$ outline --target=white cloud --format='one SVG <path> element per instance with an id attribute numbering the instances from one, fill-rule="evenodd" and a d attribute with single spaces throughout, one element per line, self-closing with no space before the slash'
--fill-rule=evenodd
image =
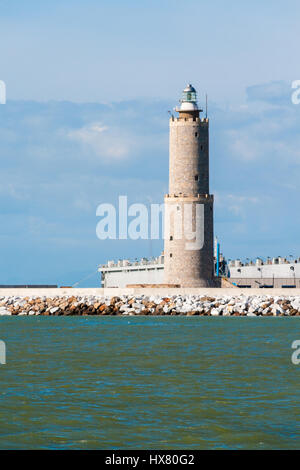
<path id="1" fill-rule="evenodd" d="M 22 201 L 27 200 L 29 197 L 30 189 L 29 185 L 25 182 L 22 183 L 24 184 L 18 184 L 18 183 L 15 178 L 13 182 L 9 181 L 2 178 L 0 188 L 0 194 L 2 198 L 6 196 L 12 199 Z"/>
<path id="2" fill-rule="evenodd" d="M 227 194 L 216 192 L 215 197 L 216 206 L 224 211 L 225 210 L 230 212 L 236 216 L 240 218 L 245 218 L 249 209 L 249 205 L 255 205 L 260 203 L 261 199 L 257 196 L 237 194 L 227 193 Z"/>
<path id="3" fill-rule="evenodd" d="M 267 161 L 281 164 L 300 163 L 300 138 L 297 131 L 300 125 L 300 107 L 291 104 L 287 107 L 267 108 L 263 107 L 256 110 L 256 115 L 253 111 L 253 104 L 250 105 L 249 112 L 245 114 L 245 109 L 236 110 L 228 113 L 227 125 L 227 129 L 221 129 L 221 138 L 226 149 L 226 153 L 229 157 L 242 162 L 260 161 L 262 166 Z"/>
<path id="4" fill-rule="evenodd" d="M 260 160 L 262 165 L 268 160 L 272 160 L 273 164 L 277 162 L 294 163 L 300 164 L 300 138 L 296 135 L 291 139 L 290 132 L 278 128 L 273 124 L 268 128 L 268 123 L 261 120 L 260 124 L 267 127 L 263 132 L 249 126 L 241 130 L 231 130 L 226 132 L 226 137 L 228 148 L 228 154 L 234 158 L 247 162 L 248 161 Z"/>
<path id="5" fill-rule="evenodd" d="M 45 219 L 46 218 L 34 216 L 29 216 L 27 220 L 29 232 L 32 236 L 43 236 L 46 238 L 48 237 L 49 233 L 57 233 L 59 230 L 59 225 L 56 223 L 50 222 Z"/>
<path id="6" fill-rule="evenodd" d="M 58 265 L 68 261 L 67 251 L 77 244 L 84 263 L 92 264 L 107 260 L 109 249 L 114 257 L 117 249 L 120 256 L 142 256 L 149 246 L 98 245 L 95 235 L 95 209 L 102 201 L 117 204 L 118 194 L 127 194 L 130 202 L 146 202 L 149 195 L 156 202 L 163 202 L 163 193 L 168 193 L 168 128 L 167 105 L 141 102 L 123 103 L 110 107 L 98 104 L 46 103 L 7 103 L 0 120 L 1 134 L 0 156 L 1 160 L 1 183 L 0 192 L 2 200 L 1 217 L 3 236 L 7 236 L 5 253 L 16 256 L 16 246 L 25 252 L 27 243 L 34 240 L 35 248 L 45 253 L 45 262 Z M 288 249 L 297 252 L 299 245 L 299 214 L 300 106 L 274 105 L 268 102 L 248 102 L 246 106 L 219 109 L 214 105 L 210 106 L 211 120 L 211 190 L 216 199 L 215 210 L 216 233 L 224 245 L 224 255 L 236 256 L 242 253 L 246 255 L 252 246 L 254 251 L 265 242 L 266 250 L 271 250 L 270 241 L 276 236 L 276 251 L 283 252 Z M 39 268 L 40 256 L 32 264 L 33 274 Z M 61 239 L 75 241 L 64 246 Z M 78 260 L 71 255 L 73 265 L 78 265 Z M 10 259 L 4 266 L 9 269 Z M 51 252 L 56 246 L 59 251 Z M 13 235 L 18 242 L 12 242 Z"/>
<path id="7" fill-rule="evenodd" d="M 285 103 L 290 100 L 291 94 L 291 85 L 283 81 L 271 81 L 273 82 L 265 83 L 248 87 L 246 91 L 247 95 L 249 101 L 259 101 L 268 103 L 269 102 L 273 104 L 280 103 Z"/>
<path id="8" fill-rule="evenodd" d="M 122 160 L 128 158 L 131 148 L 129 138 L 117 129 L 106 126 L 99 122 L 95 122 L 78 129 L 68 131 L 67 136 L 72 140 L 74 140 L 91 149 L 98 156 L 106 160 L 112 159 L 115 160 Z"/>
<path id="9" fill-rule="evenodd" d="M 88 197 L 82 190 L 77 196 L 75 199 L 73 204 L 75 209 L 77 209 L 82 212 L 89 214 L 94 208 L 95 202 L 93 205 L 91 202 L 88 198 Z"/>
<path id="10" fill-rule="evenodd" d="M 229 154 L 236 158 L 241 159 L 246 161 L 258 159 L 261 155 L 262 149 L 260 144 L 249 135 L 249 132 L 245 131 L 233 130 L 227 131 L 227 138 Z"/>

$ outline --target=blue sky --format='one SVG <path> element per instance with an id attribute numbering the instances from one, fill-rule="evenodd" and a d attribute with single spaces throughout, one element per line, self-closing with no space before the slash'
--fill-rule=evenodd
<path id="1" fill-rule="evenodd" d="M 0 1 L 0 29 L 1 53 L 0 77 L 7 85 L 7 105 L 0 105 L 1 219 L 1 262 L 0 283 L 45 283 L 72 284 L 96 270 L 98 264 L 110 259 L 131 258 L 160 254 L 162 241 L 101 241 L 96 238 L 96 206 L 103 202 L 115 203 L 119 194 L 127 194 L 130 202 L 162 201 L 168 185 L 168 110 L 175 106 L 186 83 L 191 82 L 196 86 L 201 101 L 209 94 L 211 153 L 211 192 L 215 194 L 215 231 L 221 241 L 224 254 L 229 258 L 299 254 L 300 107 L 291 103 L 291 82 L 300 78 L 298 63 L 298 23 L 300 4 L 295 1 L 254 1 L 246 5 L 237 1 L 198 1 L 174 2 L 164 0 L 147 2 L 128 1 L 54 0 L 48 2 L 15 0 Z M 81 285 L 97 285 L 96 275 Z"/>

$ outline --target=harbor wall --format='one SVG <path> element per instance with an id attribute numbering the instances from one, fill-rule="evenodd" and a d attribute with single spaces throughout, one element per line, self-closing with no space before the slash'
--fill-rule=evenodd
<path id="1" fill-rule="evenodd" d="M 243 295 L 259 295 L 286 296 L 290 295 L 293 296 L 300 295 L 300 288 L 244 288 L 167 288 L 148 288 L 134 287 L 132 288 L 4 288 L 0 289 L 0 297 L 14 296 L 27 297 L 35 296 L 39 297 L 44 296 L 48 297 L 63 296 L 86 296 L 90 295 L 103 296 L 136 295 L 140 294 L 152 296 L 183 295 L 233 296 Z"/>

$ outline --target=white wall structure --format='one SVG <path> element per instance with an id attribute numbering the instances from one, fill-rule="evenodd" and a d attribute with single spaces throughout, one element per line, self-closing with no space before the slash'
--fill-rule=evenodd
<path id="1" fill-rule="evenodd" d="M 238 286 L 245 286 L 253 288 L 258 288 L 266 286 L 270 288 L 295 287 L 300 288 L 300 262 L 293 262 L 289 263 L 283 259 L 282 264 L 265 264 L 257 262 L 253 265 L 248 265 L 244 266 L 240 260 L 231 261 L 229 267 L 230 281 Z M 133 262 L 126 260 L 119 260 L 118 262 L 110 261 L 105 265 L 99 267 L 98 270 L 102 276 L 101 287 L 108 288 L 124 288 L 128 285 L 137 284 L 156 284 L 161 285 L 165 283 L 164 276 L 164 255 L 152 260 L 143 259 L 139 261 Z"/>
<path id="2" fill-rule="evenodd" d="M 253 287 L 260 287 L 287 288 L 289 287 L 300 288 L 300 264 L 299 260 L 292 262 L 288 262 L 283 258 L 278 258 L 266 264 L 259 259 L 253 264 L 244 266 L 240 261 L 241 260 L 232 261 L 229 266 L 230 281 L 238 286 L 255 288 Z"/>
<path id="3" fill-rule="evenodd" d="M 147 261 L 143 260 L 139 263 L 128 264 L 128 260 L 120 261 L 115 264 L 108 262 L 108 266 L 101 266 L 98 270 L 102 276 L 101 287 L 108 288 L 116 287 L 123 288 L 128 285 L 137 284 L 163 284 L 164 265 L 162 263 L 162 256 L 153 261 Z"/>
<path id="4" fill-rule="evenodd" d="M 230 267 L 229 269 L 231 278 L 274 278 L 289 278 L 293 281 L 294 277 L 300 278 L 300 263 L 288 263 L 284 264 L 264 264 L 252 266 L 246 266 Z"/>

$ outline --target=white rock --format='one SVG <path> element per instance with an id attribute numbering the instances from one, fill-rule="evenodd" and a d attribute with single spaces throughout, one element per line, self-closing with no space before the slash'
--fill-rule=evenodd
<path id="1" fill-rule="evenodd" d="M 0 307 L 0 315 L 12 315 L 12 313 L 4 307 Z"/>
<path id="2" fill-rule="evenodd" d="M 133 302 L 135 303 L 132 303 L 132 308 L 137 309 L 139 309 L 143 306 L 139 303 L 137 302 Z"/>
<path id="3" fill-rule="evenodd" d="M 255 307 L 251 305 L 248 310 L 248 313 L 253 313 L 257 310 L 256 309 Z"/>
<path id="4" fill-rule="evenodd" d="M 281 306 L 277 304 L 274 304 L 270 306 L 271 308 L 272 313 L 276 316 L 281 314 L 285 312 L 284 311 Z"/>
<path id="5" fill-rule="evenodd" d="M 214 316 L 219 316 L 220 314 L 220 312 L 218 308 L 213 308 L 211 311 L 211 315 Z"/>
<path id="6" fill-rule="evenodd" d="M 300 310 L 300 298 L 296 298 L 295 300 L 291 302 L 291 305 L 293 309 Z"/>
<path id="7" fill-rule="evenodd" d="M 129 304 L 124 304 L 120 307 L 119 311 L 122 312 L 123 312 L 130 308 Z"/>
<path id="8" fill-rule="evenodd" d="M 50 313 L 52 314 L 58 311 L 59 309 L 59 307 L 54 307 L 50 309 Z"/>
<path id="9" fill-rule="evenodd" d="M 143 308 L 144 307 L 140 306 L 138 307 L 134 307 L 133 309 L 136 314 L 140 314 Z"/>

